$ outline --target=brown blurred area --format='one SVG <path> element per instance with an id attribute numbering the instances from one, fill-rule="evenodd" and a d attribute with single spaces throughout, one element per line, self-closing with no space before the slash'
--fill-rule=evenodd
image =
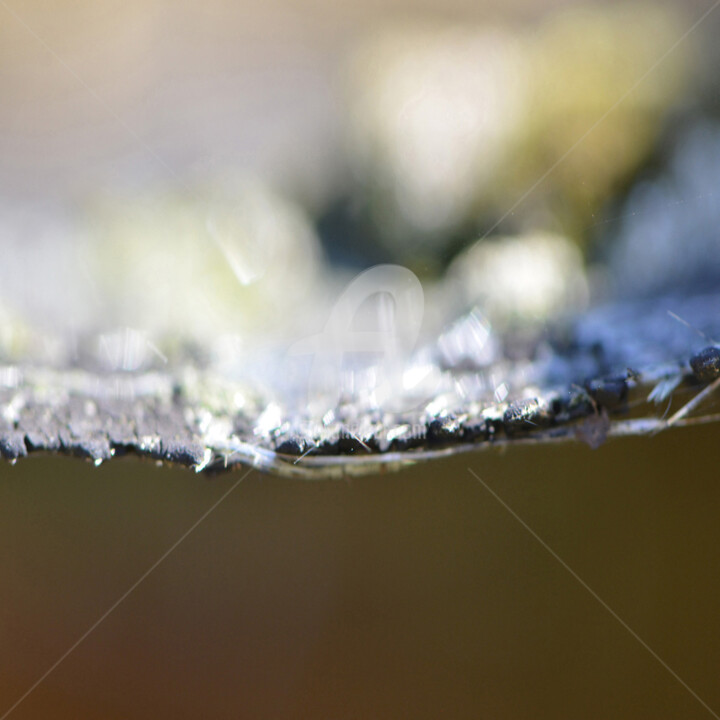
<path id="1" fill-rule="evenodd" d="M 716 428 L 709 427 L 637 440 L 611 442 L 599 451 L 573 445 L 467 455 L 393 475 L 342 482 L 304 483 L 251 474 L 10 714 L 10 718 L 441 718 L 707 718 L 710 713 L 469 472 L 469 467 L 712 709 L 720 708 L 717 674 L 720 658 L 718 505 Z M 209 478 L 125 460 L 95 468 L 70 459 L 48 458 L 0 467 L 0 636 L 0 712 L 4 712 L 235 483 L 237 475 Z"/>

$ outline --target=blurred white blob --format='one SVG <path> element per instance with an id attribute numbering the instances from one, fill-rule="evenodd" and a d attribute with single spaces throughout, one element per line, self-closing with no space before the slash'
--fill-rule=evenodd
<path id="1" fill-rule="evenodd" d="M 517 39 L 496 29 L 478 31 L 452 28 L 441 31 L 429 28 L 399 32 L 388 31 L 360 50 L 354 62 L 351 76 L 350 113 L 351 152 L 357 169 L 370 182 L 376 182 L 390 193 L 387 203 L 398 206 L 406 222 L 421 234 L 444 231 L 467 213 L 467 208 L 491 181 L 496 170 L 506 157 L 508 139 L 515 131 L 520 120 L 518 111 L 526 94 L 522 56 Z"/>
<path id="2" fill-rule="evenodd" d="M 268 437 L 281 423 L 282 417 L 282 411 L 279 405 L 271 401 L 258 417 L 256 421 L 254 430 L 255 434 Z"/>
<path id="3" fill-rule="evenodd" d="M 201 339 L 227 332 L 263 331 L 267 336 L 286 327 L 296 312 L 301 312 L 308 287 L 317 279 L 321 263 L 319 244 L 303 211 L 256 182 L 246 182 L 190 197 L 166 194 L 157 196 L 126 198 L 98 205 L 88 216 L 88 245 L 86 249 L 91 279 L 107 310 L 103 313 L 104 325 L 122 325 L 159 333 Z"/>
<path id="4" fill-rule="evenodd" d="M 549 234 L 533 234 L 524 236 L 510 237 L 479 241 L 461 254 L 449 267 L 449 277 L 455 280 L 466 303 L 480 306 L 494 322 L 527 322 L 542 321 L 557 313 L 578 312 L 587 305 L 589 292 L 581 253 L 573 243 L 562 236 Z"/>

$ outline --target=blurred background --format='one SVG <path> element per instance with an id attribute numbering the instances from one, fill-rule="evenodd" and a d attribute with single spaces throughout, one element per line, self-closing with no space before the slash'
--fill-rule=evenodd
<path id="1" fill-rule="evenodd" d="M 316 312 L 360 269 L 382 261 L 404 264 L 421 277 L 438 318 L 446 319 L 477 304 L 505 319 L 537 321 L 565 308 L 628 292 L 650 294 L 672 282 L 714 281 L 720 272 L 720 253 L 716 253 L 718 127 L 717 18 L 709 2 L 587 4 L 533 1 L 342 3 L 276 1 L 260 7 L 215 1 L 201 4 L 147 2 L 4 3 L 0 30 L 0 230 L 3 246 L 1 307 L 5 322 L 71 331 L 102 325 L 213 338 L 220 333 L 276 330 L 281 337 Z M 497 267 L 514 267 L 509 280 Z"/>
<path id="2" fill-rule="evenodd" d="M 650 297 L 661 291 L 715 289 L 720 271 L 720 50 L 720 13 L 710 1 L 605 3 L 437 0 L 348 3 L 277 0 L 271 3 L 0 0 L 0 349 L 4 358 L 21 357 L 35 329 L 46 338 L 129 325 L 160 338 L 189 337 L 212 344 L 229 333 L 244 343 L 285 342 L 325 324 L 325 304 L 361 269 L 383 261 L 406 265 L 423 280 L 428 331 L 468 308 L 481 307 L 495 325 L 539 322 L 608 298 Z M 708 717 L 707 711 L 517 524 L 456 459 L 394 477 L 304 485 L 254 475 L 10 717 L 439 717 Z M 717 453 L 713 428 L 612 444 L 593 454 L 586 448 L 546 448 L 476 456 L 469 463 L 711 707 L 720 712 L 715 669 L 720 661 L 717 567 Z M 228 488 L 233 478 L 212 480 L 128 461 L 96 469 L 59 457 L 0 467 L 1 714 Z"/>

